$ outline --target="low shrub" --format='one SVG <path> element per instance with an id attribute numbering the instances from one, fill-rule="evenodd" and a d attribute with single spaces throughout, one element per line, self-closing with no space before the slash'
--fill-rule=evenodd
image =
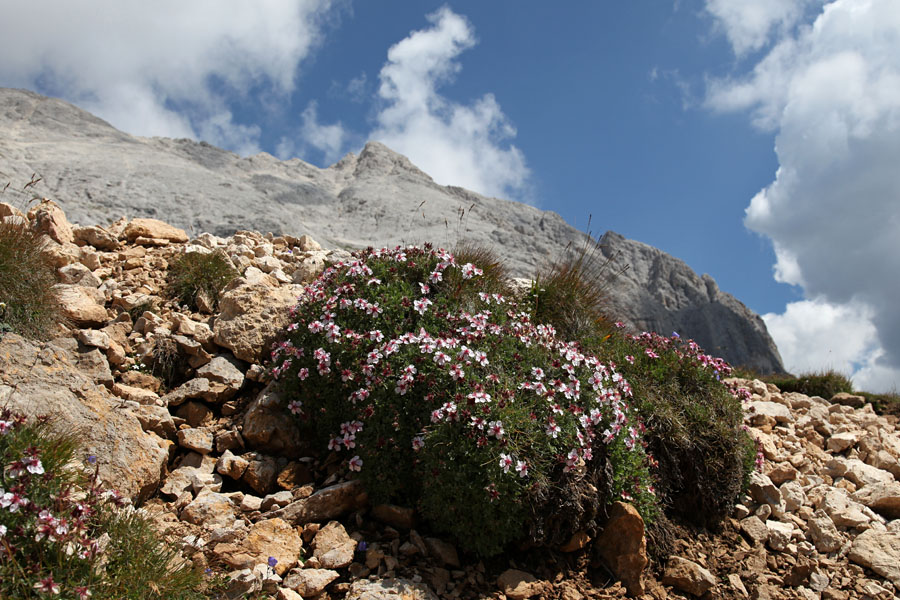
<path id="1" fill-rule="evenodd" d="M 220 292 L 230 281 L 239 275 L 227 257 L 219 252 L 206 253 L 196 252 L 187 252 L 178 258 L 169 268 L 169 278 L 171 294 L 182 304 L 189 305 L 194 311 L 198 309 L 198 299 L 202 296 L 206 304 L 214 309 L 218 306 Z"/>
<path id="2" fill-rule="evenodd" d="M 541 543 L 562 543 L 576 531 L 594 526 L 607 502 L 629 498 L 648 519 L 654 515 L 655 498 L 643 450 L 642 426 L 630 406 L 631 385 L 612 365 L 558 337 L 553 327 L 536 323 L 529 312 L 502 293 L 483 291 L 489 264 L 460 263 L 451 253 L 426 246 L 364 251 L 348 262 L 335 264 L 304 290 L 283 340 L 273 349 L 272 375 L 279 380 L 286 406 L 323 448 L 341 453 L 348 469 L 358 472 L 374 502 L 399 501 L 417 506 L 435 528 L 453 534 L 462 548 L 484 555 L 497 554 L 510 542 L 524 538 Z M 568 514 L 560 509 L 567 506 L 579 508 Z"/>
<path id="3" fill-rule="evenodd" d="M 65 318 L 53 289 L 56 279 L 55 269 L 42 254 L 43 244 L 41 237 L 24 223 L 0 220 L 0 302 L 3 306 L 0 310 L 0 330 L 5 329 L 33 339 L 48 339 L 56 332 L 58 324 L 65 323 Z"/>
<path id="4" fill-rule="evenodd" d="M 530 296 L 536 320 L 548 323 L 578 340 L 587 351 L 604 356 L 630 382 L 633 392 L 633 407 L 648 430 L 644 436 L 654 469 L 661 506 L 670 514 L 699 525 L 714 526 L 729 514 L 754 466 L 757 451 L 754 442 L 744 430 L 740 394 L 723 385 L 719 379 L 730 374 L 731 368 L 722 360 L 704 354 L 694 341 L 681 339 L 676 333 L 667 338 L 654 333 L 635 335 L 624 333 L 623 324 L 610 322 L 606 313 L 604 290 L 618 273 L 612 261 L 599 252 L 599 244 L 587 244 L 567 253 L 549 269 L 537 277 Z"/>
<path id="5" fill-rule="evenodd" d="M 745 390 L 732 389 L 720 381 L 731 374 L 731 368 L 724 360 L 706 355 L 693 340 L 685 340 L 676 334 L 666 337 L 646 332 L 639 335 L 614 335 L 602 342 L 618 369 L 633 385 L 636 410 L 648 428 L 645 438 L 655 463 L 660 497 L 669 514 L 700 526 L 714 527 L 729 514 L 748 481 L 757 457 L 756 445 L 744 428 L 742 401 L 750 397 Z"/>
<path id="6" fill-rule="evenodd" d="M 802 374 L 796 377 L 767 377 L 766 381 L 774 384 L 783 392 L 795 392 L 810 396 L 819 396 L 827 400 L 831 399 L 835 394 L 843 392 L 852 393 L 853 389 L 851 381 L 844 375 L 830 368 L 830 370 Z"/>
<path id="7" fill-rule="evenodd" d="M 29 423 L 21 416 L 4 409 L 0 413 L 0 597 L 21 599 L 54 597 L 83 600 L 165 598 L 188 600 L 203 598 L 200 576 L 189 569 L 173 567 L 177 554 L 157 536 L 147 516 L 125 505 L 121 496 L 100 486 L 94 469 L 92 476 L 73 465 L 77 445 L 74 437 L 55 434 L 46 418 Z"/>

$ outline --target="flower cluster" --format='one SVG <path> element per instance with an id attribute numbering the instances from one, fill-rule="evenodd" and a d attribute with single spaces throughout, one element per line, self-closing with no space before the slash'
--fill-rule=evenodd
<path id="1" fill-rule="evenodd" d="M 34 434 L 42 427 L 27 424 L 23 416 L 4 408 L 0 413 L 0 597 L 23 597 L 33 590 L 40 595 L 74 597 L 82 600 L 92 595 L 91 584 L 96 577 L 94 566 L 102 553 L 102 532 L 99 527 L 98 516 L 110 502 L 122 504 L 121 496 L 110 497 L 100 486 L 95 475 L 83 489 L 76 489 L 71 478 L 62 472 L 62 460 L 53 450 L 39 447 L 40 439 Z"/>
<path id="2" fill-rule="evenodd" d="M 360 472 L 371 492 L 386 499 L 409 493 L 410 489 L 437 495 L 445 469 L 465 468 L 485 503 L 515 503 L 561 474 L 581 468 L 612 446 L 643 455 L 642 428 L 630 405 L 632 388 L 614 366 L 570 343 L 557 339 L 553 327 L 533 322 L 530 314 L 501 293 L 477 292 L 459 301 L 462 286 L 476 288 L 485 271 L 470 263 L 458 265 L 452 253 L 429 248 L 402 247 L 364 251 L 350 261 L 329 266 L 319 279 L 307 286 L 293 312 L 286 339 L 273 347 L 271 374 L 281 382 L 288 409 L 323 435 L 328 450 L 347 451 L 347 467 Z M 645 493 L 629 481 L 617 485 L 623 493 Z"/>

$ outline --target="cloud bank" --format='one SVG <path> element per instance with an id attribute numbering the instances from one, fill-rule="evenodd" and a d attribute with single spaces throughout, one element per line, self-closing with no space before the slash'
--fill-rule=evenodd
<path id="1" fill-rule="evenodd" d="M 251 3 L 232 0 L 161 1 L 141 3 L 97 0 L 87 5 L 59 0 L 52 1 L 7 3 L 0 25 L 0 77 L 7 85 L 48 90 L 107 120 L 118 128 L 137 135 L 200 138 L 245 154 L 258 152 L 259 127 L 236 123 L 224 98 L 244 96 L 248 90 L 262 90 L 282 96 L 294 90 L 298 66 L 319 42 L 324 21 L 332 4 L 331 0 L 261 0 Z"/>
<path id="2" fill-rule="evenodd" d="M 406 156 L 439 183 L 456 185 L 493 196 L 513 196 L 526 185 L 529 175 L 523 153 L 507 142 L 517 134 L 492 94 L 486 94 L 470 105 L 456 103 L 438 93 L 440 86 L 451 81 L 462 69 L 456 58 L 476 43 L 473 29 L 465 18 L 444 7 L 427 17 L 432 26 L 427 29 L 415 31 L 389 49 L 387 61 L 381 70 L 378 96 L 382 104 L 376 118 L 376 126 L 369 137 L 382 142 Z"/>
<path id="3" fill-rule="evenodd" d="M 894 0 L 835 0 L 824 5 L 811 22 L 790 29 L 786 25 L 808 2 L 754 3 L 759 10 L 769 10 L 748 33 L 734 28 L 723 5 L 746 6 L 741 0 L 708 0 L 707 9 L 719 18 L 738 57 L 748 49 L 762 47 L 761 37 L 776 32 L 772 46 L 744 77 L 711 81 L 706 104 L 716 111 L 747 111 L 758 127 L 775 132 L 775 147 L 780 165 L 773 182 L 754 196 L 746 211 L 745 226 L 771 239 L 776 253 L 775 279 L 802 287 L 807 300 L 787 306 L 785 314 L 765 316 L 790 371 L 805 368 L 800 363 L 811 358 L 827 360 L 818 350 L 829 347 L 835 364 L 854 372 L 856 386 L 887 391 L 900 385 L 900 245 L 900 81 L 900 4 Z"/>

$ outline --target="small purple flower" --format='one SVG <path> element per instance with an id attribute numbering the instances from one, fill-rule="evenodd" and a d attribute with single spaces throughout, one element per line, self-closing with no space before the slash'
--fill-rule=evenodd
<path id="1" fill-rule="evenodd" d="M 364 541 L 359 541 L 357 547 L 357 551 L 360 552 L 365 552 L 367 549 L 367 543 Z"/>
<path id="2" fill-rule="evenodd" d="M 88 463 L 91 464 L 95 464 L 97 460 L 97 457 L 94 455 L 89 455 L 87 458 Z"/>
<path id="3" fill-rule="evenodd" d="M 274 568 L 278 562 L 278 560 L 274 557 L 269 556 L 268 559 L 267 563 L 269 567 L 274 569 Z"/>

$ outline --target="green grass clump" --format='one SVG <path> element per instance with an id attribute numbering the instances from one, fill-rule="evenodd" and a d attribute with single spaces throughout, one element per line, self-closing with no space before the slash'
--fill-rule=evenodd
<path id="1" fill-rule="evenodd" d="M 0 221 L 0 304 L 0 330 L 11 331 L 32 339 L 47 339 L 53 336 L 59 324 L 65 323 L 65 318 L 52 286 L 56 283 L 55 269 L 42 253 L 44 241 L 24 222 Z"/>
<path id="2" fill-rule="evenodd" d="M 204 597 L 201 576 L 190 569 L 177 565 L 177 552 L 160 538 L 146 515 L 127 506 L 119 495 L 99 486 L 95 469 L 92 475 L 76 465 L 77 444 L 75 434 L 61 435 L 54 431 L 46 418 L 29 422 L 22 416 L 5 409 L 0 414 L 0 581 L 0 597 L 21 599 L 55 597 L 84 600 L 165 598 L 179 600 L 199 600 Z M 97 461 L 98 457 L 88 457 L 88 462 Z"/>
<path id="3" fill-rule="evenodd" d="M 831 369 L 823 371 L 804 374 L 797 377 L 766 377 L 764 381 L 775 384 L 782 392 L 795 392 L 810 396 L 819 396 L 829 401 L 835 394 L 843 392 L 853 393 L 852 383 L 844 374 Z"/>
<path id="4" fill-rule="evenodd" d="M 188 305 L 194 310 L 198 309 L 197 301 L 199 297 L 203 296 L 207 304 L 214 309 L 218 306 L 220 292 L 229 282 L 239 275 L 227 257 L 220 252 L 205 253 L 195 252 L 188 252 L 179 257 L 169 268 L 170 288 L 173 297 L 177 299 L 179 303 Z"/>

